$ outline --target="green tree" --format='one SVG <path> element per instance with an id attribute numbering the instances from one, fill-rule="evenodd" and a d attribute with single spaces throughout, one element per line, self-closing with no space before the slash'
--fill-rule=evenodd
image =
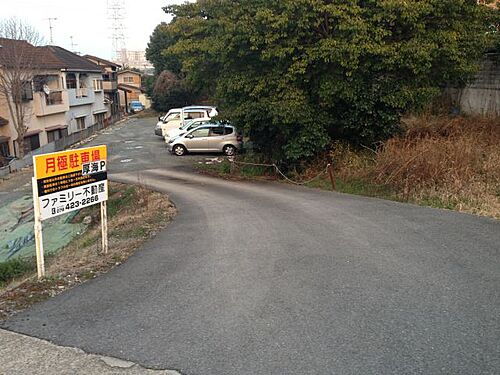
<path id="1" fill-rule="evenodd" d="M 401 116 L 410 109 L 421 106 L 431 100 L 446 84 L 463 84 L 476 71 L 480 57 L 487 45 L 487 29 L 485 9 L 472 0 L 312 0 L 199 0 L 194 3 L 165 7 L 165 11 L 175 16 L 170 24 L 162 26 L 170 37 L 161 52 L 163 57 L 176 58 L 182 63 L 182 73 L 191 87 L 211 94 L 227 117 L 237 126 L 243 129 L 266 154 L 273 158 L 295 161 L 312 156 L 326 147 L 333 138 L 344 138 L 356 143 L 371 143 L 385 139 L 398 131 Z"/>
<path id="2" fill-rule="evenodd" d="M 179 78 L 176 74 L 168 71 L 163 71 L 156 79 L 152 91 L 153 107 L 158 111 L 166 112 L 172 108 L 177 108 L 186 106 L 190 104 L 193 96 L 190 90 L 185 86 L 185 82 Z"/>
<path id="3" fill-rule="evenodd" d="M 175 56 L 164 54 L 165 50 L 177 42 L 177 38 L 171 33 L 167 24 L 161 23 L 156 27 L 151 36 L 146 51 L 146 57 L 153 65 L 155 67 L 156 75 L 160 75 L 162 71 L 170 71 L 176 74 L 179 74 L 181 70 L 181 62 Z"/>

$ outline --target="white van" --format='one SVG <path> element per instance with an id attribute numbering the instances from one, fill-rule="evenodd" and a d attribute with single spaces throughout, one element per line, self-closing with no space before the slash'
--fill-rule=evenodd
<path id="1" fill-rule="evenodd" d="M 161 130 L 161 134 L 164 138 L 166 136 L 168 131 L 180 128 L 185 124 L 187 120 L 204 119 L 209 119 L 218 115 L 218 111 L 215 107 L 203 106 L 191 106 L 182 108 L 180 112 L 173 111 L 169 114 L 162 120 L 158 124 Z M 157 134 L 156 129 L 154 134 Z"/>
<path id="2" fill-rule="evenodd" d="M 159 120 L 155 127 L 155 135 L 160 136 L 162 136 L 161 125 L 173 119 L 178 115 L 180 115 L 182 108 L 173 108 L 175 109 L 171 109 L 164 115 L 159 117 Z"/>

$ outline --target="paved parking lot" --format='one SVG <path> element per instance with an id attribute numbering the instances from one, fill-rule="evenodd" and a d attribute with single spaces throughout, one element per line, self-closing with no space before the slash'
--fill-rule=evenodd
<path id="1" fill-rule="evenodd" d="M 138 171 L 149 169 L 160 168 L 178 169 L 182 170 L 191 169 L 191 165 L 204 156 L 200 155 L 188 155 L 181 157 L 175 157 L 168 152 L 163 138 L 154 134 L 154 127 L 157 122 L 157 118 L 150 118 L 136 119 L 132 118 L 127 122 L 107 129 L 99 136 L 92 141 L 89 145 L 107 144 L 108 148 L 110 167 L 110 173 L 114 173 Z"/>

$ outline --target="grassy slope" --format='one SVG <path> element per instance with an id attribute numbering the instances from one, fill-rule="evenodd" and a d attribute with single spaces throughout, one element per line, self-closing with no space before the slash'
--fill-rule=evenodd
<path id="1" fill-rule="evenodd" d="M 101 253 L 100 209 L 98 205 L 81 210 L 75 218 L 76 223 L 89 216 L 93 219 L 88 231 L 74 240 L 59 252 L 46 258 L 46 272 L 48 276 L 43 282 L 36 282 L 36 263 L 33 258 L 23 259 L 14 259 L 8 262 L 0 263 L 0 319 L 33 303 L 57 294 L 74 285 L 95 277 L 122 263 L 146 240 L 167 224 L 175 213 L 175 209 L 165 195 L 138 187 L 114 183 L 110 183 L 110 191 L 108 203 L 108 223 L 109 251 L 107 255 Z"/>

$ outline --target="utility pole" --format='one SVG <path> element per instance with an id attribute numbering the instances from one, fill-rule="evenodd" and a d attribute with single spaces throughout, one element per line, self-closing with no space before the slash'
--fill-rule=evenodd
<path id="1" fill-rule="evenodd" d="M 54 44 L 53 37 L 53 27 L 52 22 L 57 20 L 57 18 L 47 18 L 48 22 L 49 22 L 50 36 L 50 44 L 52 45 Z"/>

